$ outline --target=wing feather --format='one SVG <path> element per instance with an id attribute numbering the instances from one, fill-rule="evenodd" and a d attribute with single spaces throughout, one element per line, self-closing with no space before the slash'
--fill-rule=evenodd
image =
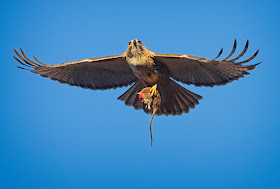
<path id="1" fill-rule="evenodd" d="M 217 58 L 222 54 L 222 49 L 219 53 L 215 58 L 211 60 L 199 57 L 197 57 L 185 54 L 155 54 L 154 58 L 155 62 L 160 62 L 164 63 L 167 67 L 169 71 L 171 77 L 178 81 L 188 84 L 192 84 L 196 86 L 206 86 L 223 85 L 228 83 L 234 80 L 237 80 L 244 77 L 244 75 L 249 75 L 248 71 L 254 69 L 259 63 L 251 65 L 241 65 L 254 59 L 258 53 L 259 50 L 252 56 L 246 60 L 236 63 L 235 61 L 243 56 L 247 50 L 249 42 L 247 41 L 245 46 L 243 50 L 237 57 L 233 59 L 228 61 L 227 59 L 231 57 L 234 53 L 237 46 L 237 43 L 235 39 L 232 51 L 230 53 L 227 57 L 219 61 L 215 60 Z"/>
<path id="2" fill-rule="evenodd" d="M 22 55 L 15 50 L 17 57 L 13 56 L 15 60 L 24 66 L 31 68 L 31 72 L 39 74 L 44 77 L 59 81 L 61 83 L 66 83 L 72 86 L 76 86 L 84 88 L 95 89 L 107 89 L 120 87 L 129 85 L 136 81 L 137 79 L 130 67 L 128 65 L 125 59 L 125 54 L 121 55 L 110 56 L 98 58 L 92 58 L 76 61 L 54 65 L 48 65 L 41 62 L 33 56 L 36 62 L 34 62 L 28 58 L 22 49 L 20 49 Z M 20 67 L 22 69 L 26 69 L 21 67 Z"/>

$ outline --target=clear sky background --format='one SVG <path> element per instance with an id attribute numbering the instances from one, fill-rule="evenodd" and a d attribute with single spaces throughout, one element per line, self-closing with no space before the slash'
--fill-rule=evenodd
<path id="1" fill-rule="evenodd" d="M 1 57 L 0 130 L 0 189 L 17 188 L 142 188 L 280 188 L 280 146 L 279 81 L 280 10 L 277 1 L 195 1 L 142 1 L 1 1 L 0 7 L 1 33 L 0 53 Z M 196 108 L 181 116 L 155 116 L 153 123 L 154 146 L 150 147 L 149 122 L 150 116 L 141 111 L 137 111 L 116 99 L 129 88 L 100 91 L 87 90 L 62 84 L 16 68 L 17 63 L 12 57 L 14 48 L 23 48 L 28 56 L 34 55 L 44 63 L 55 64 L 87 58 L 121 54 L 126 51 L 128 40 L 139 38 L 147 48 L 158 53 L 184 53 L 207 58 L 214 58 L 223 46 L 225 57 L 231 50 L 235 38 L 238 42 L 236 55 L 240 53 L 248 38 L 250 42 L 249 49 L 244 58 L 248 58 L 259 48 L 260 52 L 253 63 L 264 61 L 246 77 L 225 86 L 211 88 L 182 85 L 188 89 L 205 97 Z"/>

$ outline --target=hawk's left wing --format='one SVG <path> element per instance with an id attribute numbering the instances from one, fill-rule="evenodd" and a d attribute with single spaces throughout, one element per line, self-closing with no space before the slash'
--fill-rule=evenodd
<path id="1" fill-rule="evenodd" d="M 185 54 L 155 54 L 154 58 L 155 62 L 160 62 L 164 63 L 167 67 L 169 71 L 171 77 L 186 84 L 193 84 L 196 86 L 206 86 L 223 85 L 228 83 L 234 80 L 237 80 L 250 73 L 246 72 L 255 68 L 259 64 L 247 65 L 241 65 L 254 59 L 257 54 L 259 50 L 251 57 L 246 60 L 239 62 L 234 62 L 243 56 L 247 50 L 249 44 L 248 40 L 242 52 L 234 59 L 228 60 L 233 54 L 236 48 L 236 39 L 231 53 L 227 57 L 219 61 L 215 61 L 222 53 L 223 48 L 218 55 L 212 60 L 207 59 L 193 56 Z"/>
<path id="2" fill-rule="evenodd" d="M 15 53 L 17 54 L 18 58 L 14 56 L 17 61 L 26 67 L 32 68 L 30 71 L 34 73 L 40 74 L 41 76 L 50 78 L 50 79 L 59 81 L 61 83 L 66 83 L 73 86 L 78 86 L 83 88 L 96 89 L 107 89 L 119 87 L 126 86 L 131 84 L 137 80 L 137 78 L 127 63 L 125 59 L 125 54 L 98 58 L 85 59 L 77 61 L 65 63 L 54 65 L 48 65 L 43 63 L 39 61 L 33 56 L 37 62 L 30 60 L 21 49 L 22 56 L 15 49 Z M 19 68 L 26 69 L 26 68 L 19 67 Z"/>

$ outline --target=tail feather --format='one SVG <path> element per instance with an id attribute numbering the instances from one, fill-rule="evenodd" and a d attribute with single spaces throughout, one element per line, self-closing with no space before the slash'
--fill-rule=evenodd
<path id="1" fill-rule="evenodd" d="M 138 80 L 134 85 L 127 90 L 124 94 L 119 97 L 118 96 L 118 100 L 126 101 L 125 102 L 125 104 L 129 106 L 133 106 L 136 109 L 143 109 L 143 103 L 140 98 L 139 100 L 138 94 L 145 86 Z"/>
<path id="2" fill-rule="evenodd" d="M 194 108 L 199 102 L 198 100 L 202 99 L 202 97 L 186 89 L 170 79 L 166 79 L 158 84 L 158 89 L 160 93 L 162 100 L 161 104 L 156 113 L 156 115 L 180 115 L 183 113 L 188 113 L 190 108 Z M 139 98 L 138 93 L 145 87 L 140 80 L 135 83 L 135 84 L 122 95 L 117 99 L 124 101 L 126 105 L 132 106 L 136 109 L 143 109 L 145 113 L 151 113 L 152 111 L 147 108 Z"/>
<path id="3" fill-rule="evenodd" d="M 140 100 L 139 99 L 136 95 L 136 98 L 134 100 L 133 105 L 135 108 L 136 109 L 142 109 L 143 107 L 143 102 Z M 138 92 L 139 92 L 139 91 L 138 90 Z"/>
<path id="4" fill-rule="evenodd" d="M 180 115 L 182 114 L 182 110 L 176 97 L 176 89 L 172 88 L 174 87 L 172 86 L 171 85 L 169 89 L 170 91 L 169 97 L 165 99 L 167 102 L 167 104 L 164 100 L 163 103 L 165 105 L 168 113 L 172 115 Z M 168 108 L 166 107 L 171 107 L 169 108 L 171 109 Z M 169 111 L 167 110 L 169 109 Z"/>
<path id="5" fill-rule="evenodd" d="M 184 106 L 187 106 L 189 108 L 194 108 L 195 106 L 195 102 L 193 102 L 197 99 L 195 99 L 191 96 L 186 93 L 185 91 L 179 89 L 177 90 L 178 94 L 179 95 L 181 96 L 183 100 L 182 103 L 184 102 Z"/>
<path id="6" fill-rule="evenodd" d="M 186 104 L 191 108 L 194 108 L 195 106 L 195 105 L 199 104 L 199 101 L 197 101 L 203 98 L 201 96 L 194 93 L 184 88 L 178 84 L 174 82 L 174 85 L 176 85 L 178 89 L 177 91 L 182 95 L 184 100 L 188 102 L 190 104 Z"/>
<path id="7" fill-rule="evenodd" d="M 183 98 L 180 94 L 180 91 L 176 89 L 177 88 L 173 86 L 172 88 L 176 97 L 176 99 L 179 104 L 180 108 L 183 114 L 184 113 L 188 113 L 189 111 L 189 109 L 185 102 L 184 97 Z"/>
<path id="8" fill-rule="evenodd" d="M 180 110 L 181 108 L 182 113 L 188 113 L 189 112 L 189 108 L 186 106 L 184 101 L 179 94 L 178 92 L 176 95 L 176 98 L 180 106 Z"/>

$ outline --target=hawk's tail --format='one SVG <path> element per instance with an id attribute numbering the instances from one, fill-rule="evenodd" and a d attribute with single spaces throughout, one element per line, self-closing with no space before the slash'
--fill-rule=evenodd
<path id="1" fill-rule="evenodd" d="M 170 115 L 180 115 L 183 113 L 188 113 L 190 108 L 194 108 L 199 102 L 198 100 L 202 99 L 202 97 L 186 89 L 170 79 L 166 79 L 159 83 L 157 88 L 159 91 L 162 99 L 161 105 L 155 115 L 163 115 L 161 114 Z M 135 109 L 143 109 L 147 113 L 153 112 L 147 108 L 139 98 L 138 94 L 145 86 L 138 80 L 134 85 L 118 98 L 120 100 L 125 101 L 125 104 L 129 106 L 134 106 Z"/>
<path id="2" fill-rule="evenodd" d="M 145 89 L 145 87 L 142 82 L 138 80 L 135 84 L 131 87 L 123 94 L 119 97 L 118 96 L 118 100 L 120 100 L 125 101 L 125 105 L 132 106 L 136 109 L 142 109 L 143 107 L 143 103 L 139 97 L 138 94 L 144 87 Z M 144 109 L 144 111 L 147 113 L 151 112 L 149 109 L 145 110 L 145 106 Z"/>

